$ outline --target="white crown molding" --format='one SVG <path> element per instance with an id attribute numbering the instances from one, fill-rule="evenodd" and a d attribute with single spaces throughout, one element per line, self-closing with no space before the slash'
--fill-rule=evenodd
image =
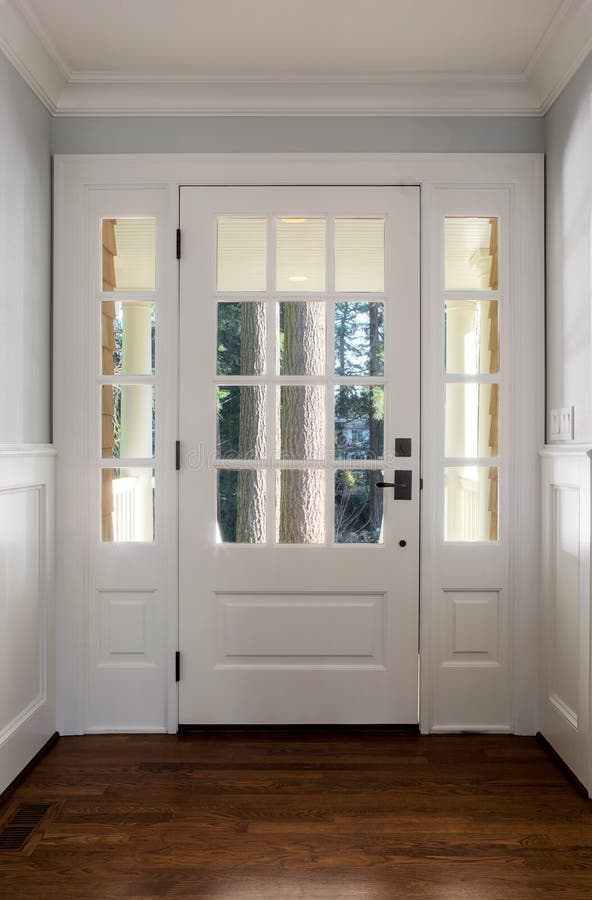
<path id="1" fill-rule="evenodd" d="M 336 116 L 340 115 L 373 116 L 408 115 L 536 115 L 537 98 L 523 78 L 425 77 L 353 80 L 349 79 L 214 79 L 156 80 L 147 76 L 141 80 L 114 81 L 110 79 L 69 81 L 62 92 L 57 115 L 105 115 L 225 115 L 272 116 L 289 115 Z"/>
<path id="2" fill-rule="evenodd" d="M 545 114 L 592 49 L 592 0 L 565 0 L 562 4 L 534 53 L 524 73 L 526 78 L 538 95 L 540 102 L 540 113 Z"/>
<path id="3" fill-rule="evenodd" d="M 70 70 L 30 9 L 26 0 L 0 0 L 0 47 L 53 116 L 349 116 L 476 116 L 543 116 L 592 48 L 592 0 L 564 0 L 522 75 L 425 75 L 378 77 L 341 77 L 235 78 L 169 75 L 78 72 Z"/>
<path id="4" fill-rule="evenodd" d="M 57 115 L 59 98 L 69 76 L 58 61 L 54 53 L 49 50 L 46 43 L 40 40 L 39 29 L 32 27 L 30 14 L 26 13 L 18 0 L 0 0 L 0 48 L 52 115 Z"/>

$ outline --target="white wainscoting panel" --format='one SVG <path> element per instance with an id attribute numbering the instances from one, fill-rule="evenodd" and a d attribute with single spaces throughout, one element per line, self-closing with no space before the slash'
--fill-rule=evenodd
<path id="1" fill-rule="evenodd" d="M 53 555 L 54 549 L 54 450 L 45 444 L 19 447 L 0 447 L 0 686 L 0 792 L 13 780 L 55 732 L 55 692 Z"/>
<path id="2" fill-rule="evenodd" d="M 542 452 L 542 578 L 543 592 L 542 601 L 541 656 L 542 662 L 540 731 L 587 789 L 592 785 L 590 761 L 590 530 L 591 505 L 590 492 L 590 458 L 586 447 L 549 447 Z"/>

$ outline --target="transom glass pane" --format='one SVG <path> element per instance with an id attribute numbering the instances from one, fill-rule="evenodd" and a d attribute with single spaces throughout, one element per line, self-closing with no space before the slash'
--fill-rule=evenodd
<path id="1" fill-rule="evenodd" d="M 266 445 L 265 424 L 265 410 L 266 388 L 263 384 L 248 386 L 218 386 L 217 391 L 217 458 L 222 459 L 264 459 Z"/>
<path id="2" fill-rule="evenodd" d="M 135 384 L 118 384 L 114 385 L 103 385 L 101 393 L 102 399 L 102 458 L 146 458 L 154 456 L 155 446 L 155 390 L 153 385 Z"/>
<path id="3" fill-rule="evenodd" d="M 103 301 L 101 305 L 102 365 L 102 375 L 146 375 L 153 374 L 155 370 L 155 303 L 135 301 Z"/>
<path id="4" fill-rule="evenodd" d="M 101 538 L 103 542 L 154 542 L 155 524 L 155 506 L 154 502 L 155 486 L 155 470 L 151 468 L 136 468 L 125 468 L 103 469 L 101 473 Z"/>
<path id="5" fill-rule="evenodd" d="M 454 466 L 445 468 L 445 532 L 444 536 L 446 541 L 496 541 L 498 537 L 498 471 L 497 467 L 475 466 Z"/>
<path id="6" fill-rule="evenodd" d="M 150 218 L 102 219 L 102 291 L 155 291 L 155 218 Z"/>
<path id="7" fill-rule="evenodd" d="M 446 372 L 453 374 L 493 374 L 499 372 L 498 301 L 471 301 L 455 300 L 446 302 L 445 342 L 446 358 Z"/>
<path id="8" fill-rule="evenodd" d="M 335 223 L 335 290 L 339 292 L 383 292 L 385 277 L 385 223 L 383 218 L 336 218 Z"/>
<path id="9" fill-rule="evenodd" d="M 284 470 L 277 472 L 277 528 L 276 539 L 279 543 L 298 544 L 323 543 L 325 539 L 325 470 L 312 468 Z"/>
<path id="10" fill-rule="evenodd" d="M 446 217 L 445 222 L 445 289 L 451 291 L 474 290 L 498 290 L 498 218 Z"/>
<path id="11" fill-rule="evenodd" d="M 266 290 L 267 231 L 267 220 L 263 218 L 233 217 L 219 217 L 217 225 L 217 290 L 223 292 L 245 292 Z"/>
<path id="12" fill-rule="evenodd" d="M 232 470 L 222 469 L 217 471 L 217 543 L 265 543 L 266 533 L 266 473 L 262 470 Z"/>
<path id="13" fill-rule="evenodd" d="M 340 376 L 371 375 L 382 375 L 384 371 L 384 304 L 373 302 L 337 302 L 335 306 L 335 374 Z"/>
<path id="14" fill-rule="evenodd" d="M 384 452 L 384 389 L 383 385 L 361 386 L 342 385 L 335 387 L 335 457 L 342 459 L 381 459 Z"/>
<path id="15" fill-rule="evenodd" d="M 335 474 L 335 543 L 383 543 L 382 526 L 383 528 L 384 491 L 375 485 L 383 479 L 383 472 L 379 470 L 351 470 L 338 470 Z"/>
<path id="16" fill-rule="evenodd" d="M 218 303 L 217 358 L 217 374 L 222 375 L 261 375 L 265 372 L 266 358 L 266 332 L 265 303 L 254 302 Z"/>
<path id="17" fill-rule="evenodd" d="M 446 384 L 445 455 L 449 457 L 465 457 L 496 456 L 498 452 L 498 398 L 499 392 L 497 384 Z"/>
<path id="18" fill-rule="evenodd" d="M 279 363 L 281 375 L 321 375 L 325 373 L 325 302 L 308 302 L 292 301 L 279 304 Z"/>
<path id="19" fill-rule="evenodd" d="M 304 293 L 326 291 L 326 223 L 324 219 L 314 218 L 287 217 L 276 219 L 276 290 L 283 292 L 293 292 Z"/>

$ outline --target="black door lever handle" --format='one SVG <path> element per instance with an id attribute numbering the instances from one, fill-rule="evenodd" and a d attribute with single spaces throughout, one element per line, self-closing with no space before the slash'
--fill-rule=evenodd
<path id="1" fill-rule="evenodd" d="M 395 482 L 376 482 L 376 488 L 388 488 L 392 487 L 394 490 L 394 500 L 412 500 L 412 470 L 395 470 Z"/>

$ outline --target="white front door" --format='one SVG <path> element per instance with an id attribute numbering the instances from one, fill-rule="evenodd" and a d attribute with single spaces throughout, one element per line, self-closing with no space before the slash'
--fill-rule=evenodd
<path id="1" fill-rule="evenodd" d="M 180 724 L 418 723 L 419 411 L 419 187 L 187 187 L 181 189 L 180 346 Z M 404 487 L 378 487 L 384 480 Z"/>

